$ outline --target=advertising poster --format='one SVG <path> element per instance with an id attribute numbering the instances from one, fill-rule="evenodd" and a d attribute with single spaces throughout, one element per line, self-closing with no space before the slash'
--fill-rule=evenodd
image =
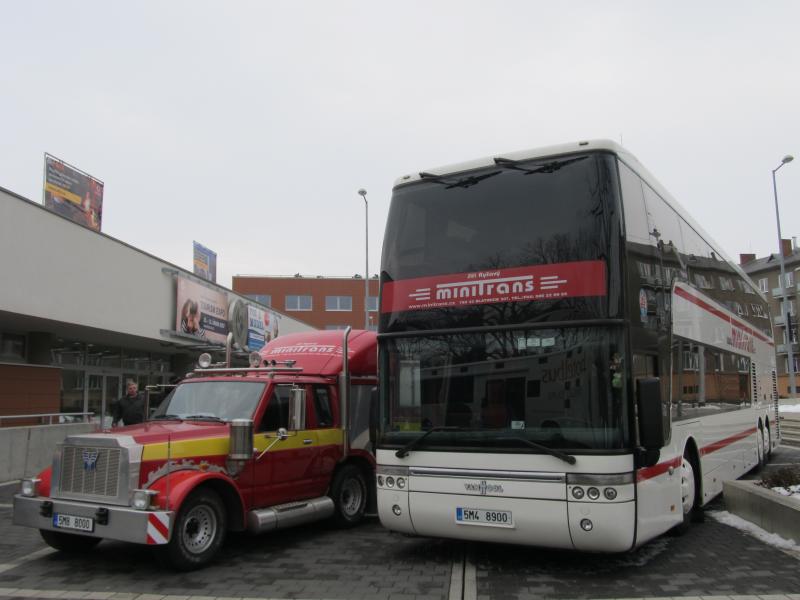
<path id="1" fill-rule="evenodd" d="M 104 183 L 52 156 L 45 153 L 44 204 L 46 208 L 75 222 L 88 227 L 97 232 L 101 231 L 102 211 Z"/>
<path id="2" fill-rule="evenodd" d="M 193 271 L 195 275 L 212 282 L 216 283 L 216 268 L 217 254 L 194 240 L 193 245 Z"/>
<path id="3" fill-rule="evenodd" d="M 250 351 L 255 351 L 259 350 L 267 343 L 278 336 L 278 316 L 271 311 L 262 309 L 252 305 L 248 305 L 248 330 L 247 345 Z"/>
<path id="4" fill-rule="evenodd" d="M 212 289 L 202 284 L 192 281 L 185 277 L 177 277 L 177 304 L 176 331 L 185 334 L 191 334 L 215 343 L 225 344 L 228 331 L 228 301 L 225 292 Z"/>

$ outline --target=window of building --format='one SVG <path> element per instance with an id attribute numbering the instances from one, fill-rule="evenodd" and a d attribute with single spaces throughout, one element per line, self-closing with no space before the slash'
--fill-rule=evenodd
<path id="1" fill-rule="evenodd" d="M 760 278 L 758 281 L 758 286 L 759 290 L 765 293 L 769 291 L 769 287 L 768 278 Z"/>
<path id="2" fill-rule="evenodd" d="M 790 271 L 791 272 L 785 273 L 785 284 L 786 288 L 790 288 L 794 286 L 794 272 Z"/>
<path id="3" fill-rule="evenodd" d="M 26 340 L 25 335 L 19 334 L 4 333 L 0 332 L 0 361 L 25 361 L 25 342 Z"/>
<path id="4" fill-rule="evenodd" d="M 266 306 L 271 306 L 271 295 L 267 294 L 246 294 L 245 296 L 257 302 Z"/>
<path id="5" fill-rule="evenodd" d="M 733 281 L 730 277 L 720 276 L 719 279 L 721 289 L 727 291 L 734 291 L 734 286 Z"/>
<path id="6" fill-rule="evenodd" d="M 325 311 L 352 311 L 352 296 L 326 296 L 325 301 Z"/>
<path id="7" fill-rule="evenodd" d="M 367 307 L 368 311 L 375 312 L 378 310 L 378 296 L 367 296 Z"/>
<path id="8" fill-rule="evenodd" d="M 312 295 L 287 295 L 285 301 L 285 309 L 288 311 L 312 311 Z"/>

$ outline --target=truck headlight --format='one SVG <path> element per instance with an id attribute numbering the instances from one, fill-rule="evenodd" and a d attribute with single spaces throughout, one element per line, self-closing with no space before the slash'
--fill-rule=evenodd
<path id="1" fill-rule="evenodd" d="M 148 510 L 151 506 L 152 502 L 158 493 L 158 492 L 151 490 L 137 489 L 133 491 L 131 505 L 137 510 Z"/>
<path id="2" fill-rule="evenodd" d="M 20 491 L 23 496 L 30 497 L 34 497 L 38 495 L 38 486 L 41 480 L 37 478 L 30 478 L 26 479 L 23 479 L 21 483 L 21 487 Z"/>

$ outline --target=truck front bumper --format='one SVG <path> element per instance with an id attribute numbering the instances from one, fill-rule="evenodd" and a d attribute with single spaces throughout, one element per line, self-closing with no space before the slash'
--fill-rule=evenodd
<path id="1" fill-rule="evenodd" d="M 29 497 L 16 494 L 13 503 L 13 524 L 34 528 L 84 536 L 152 545 L 165 544 L 169 542 L 174 514 L 172 511 L 144 511 L 126 507 L 43 497 Z M 85 527 L 90 519 L 91 531 L 79 530 L 57 526 L 58 515 L 66 516 L 73 517 L 69 521 L 78 521 Z"/>

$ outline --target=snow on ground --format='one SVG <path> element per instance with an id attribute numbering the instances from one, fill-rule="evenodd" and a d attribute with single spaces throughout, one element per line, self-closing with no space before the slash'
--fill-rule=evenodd
<path id="1" fill-rule="evenodd" d="M 787 488 L 781 487 L 777 487 L 769 488 L 773 491 L 783 496 L 790 497 L 800 502 L 800 484 L 792 485 Z"/>
<path id="2" fill-rule="evenodd" d="M 741 530 L 755 537 L 761 541 L 767 544 L 782 550 L 788 550 L 794 553 L 800 553 L 800 545 L 799 545 L 776 534 L 769 533 L 756 525 L 726 511 L 706 511 L 707 515 L 724 524 Z"/>
<path id="3" fill-rule="evenodd" d="M 785 405 L 779 405 L 779 412 L 784 413 L 800 413 L 800 404 L 789 404 Z"/>

